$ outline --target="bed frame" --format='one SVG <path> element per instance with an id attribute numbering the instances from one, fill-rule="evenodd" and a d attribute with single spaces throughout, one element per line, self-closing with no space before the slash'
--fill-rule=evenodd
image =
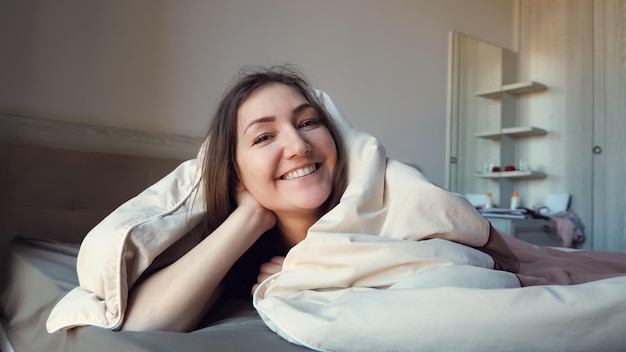
<path id="1" fill-rule="evenodd" d="M 0 258 L 6 258 L 5 251 L 10 240 L 17 236 L 36 237 L 78 244 L 90 229 L 119 205 L 143 190 L 168 173 L 184 160 L 195 157 L 202 140 L 200 138 L 135 130 L 7 115 L 0 115 L 0 181 L 3 201 L 0 206 Z M 0 283 L 4 282 L 2 273 Z"/>

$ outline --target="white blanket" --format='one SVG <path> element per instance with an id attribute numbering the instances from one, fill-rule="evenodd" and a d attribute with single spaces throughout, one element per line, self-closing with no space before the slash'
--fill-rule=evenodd
<path id="1" fill-rule="evenodd" d="M 287 256 L 281 272 L 265 280 L 255 293 L 254 304 L 267 325 L 287 340 L 313 349 L 327 351 L 498 351 L 621 350 L 626 342 L 623 332 L 626 325 L 626 277 L 573 286 L 545 286 L 521 288 L 515 274 L 492 270 L 493 263 L 487 255 L 472 248 L 445 240 L 415 241 L 427 238 L 445 238 L 479 247 L 485 244 L 487 232 L 480 217 L 462 200 L 426 182 L 419 173 L 400 163 L 385 158 L 384 152 L 375 140 L 354 129 L 348 136 L 350 155 L 350 183 L 340 204 L 311 228 L 306 239 L 293 248 Z"/>
<path id="2" fill-rule="evenodd" d="M 484 246 L 489 238 L 489 225 L 462 196 L 450 193 L 428 182 L 417 170 L 386 157 L 385 151 L 375 138 L 351 127 L 327 96 L 320 92 L 320 99 L 338 123 L 349 152 L 349 183 L 339 205 L 324 216 L 310 229 L 307 238 L 289 252 L 282 272 L 266 280 L 255 292 L 253 303 L 268 326 L 289 341 L 319 350 L 413 351 L 418 350 L 583 350 L 616 348 L 626 342 L 623 332 L 626 321 L 626 279 L 620 278 L 573 286 L 548 286 L 521 288 L 515 274 L 493 270 L 494 262 L 490 256 L 473 248 Z M 190 161 L 114 212 L 88 234 L 81 246 L 78 262 L 80 286 L 68 293 L 57 305 L 50 315 L 47 326 L 50 332 L 82 325 L 95 325 L 115 330 L 120 326 L 126 307 L 128 290 L 154 259 L 198 222 L 203 212 L 201 187 L 197 187 L 197 162 Z"/>

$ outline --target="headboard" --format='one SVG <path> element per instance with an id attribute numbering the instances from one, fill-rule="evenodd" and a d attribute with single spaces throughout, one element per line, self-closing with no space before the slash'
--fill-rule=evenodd
<path id="1" fill-rule="evenodd" d="M 183 161 L 195 157 L 203 138 L 149 132 L 113 127 L 107 127 L 16 116 L 0 115 L 0 248 L 5 251 L 10 240 L 16 236 L 36 237 L 71 243 L 79 243 L 89 230 L 114 209 L 152 184 L 171 171 Z M 0 253 L 0 257 L 4 258 L 6 253 Z"/>

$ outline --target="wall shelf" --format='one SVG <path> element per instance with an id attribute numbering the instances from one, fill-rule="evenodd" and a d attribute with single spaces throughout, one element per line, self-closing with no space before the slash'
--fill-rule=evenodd
<path id="1" fill-rule="evenodd" d="M 505 92 L 516 95 L 520 94 L 524 94 L 542 91 L 547 90 L 547 86 L 543 84 L 537 82 L 531 81 L 526 82 L 522 82 L 505 85 L 502 88 L 503 92 Z"/>
<path id="2" fill-rule="evenodd" d="M 544 178 L 547 176 L 544 172 L 528 170 L 529 171 L 508 171 L 498 172 L 476 173 L 475 172 L 474 177 L 482 178 L 495 179 L 509 178 L 514 179 L 539 179 Z"/>
<path id="3" fill-rule="evenodd" d="M 515 102 L 519 95 L 544 91 L 548 89 L 547 85 L 532 81 L 524 81 L 503 85 L 498 88 L 476 92 L 475 95 L 479 98 L 490 99 L 500 104 L 500 126 L 507 126 L 498 130 L 479 131 L 474 134 L 474 138 L 486 139 L 499 142 L 500 160 L 500 165 L 515 165 L 517 157 L 515 146 L 518 138 L 546 135 L 548 132 L 544 129 L 532 126 L 515 126 Z M 483 179 L 489 179 L 498 182 L 499 204 L 508 207 L 509 202 L 505 195 L 511 194 L 515 191 L 517 181 L 547 178 L 546 172 L 528 170 L 522 171 L 515 171 L 485 172 L 475 172 L 473 177 Z"/>
<path id="4" fill-rule="evenodd" d="M 494 140 L 498 140 L 504 135 L 514 137 L 520 137 L 537 136 L 546 135 L 547 131 L 543 129 L 531 126 L 522 126 L 516 127 L 504 128 L 498 131 L 488 131 L 476 133 L 474 136 L 477 138 L 489 139 Z"/>
<path id="5" fill-rule="evenodd" d="M 543 84 L 537 82 L 531 81 L 503 85 L 502 87 L 476 92 L 477 96 L 488 99 L 497 99 L 501 98 L 502 93 L 507 93 L 516 95 L 525 94 L 547 90 L 547 86 Z"/>
<path id="6" fill-rule="evenodd" d="M 481 91 L 476 92 L 476 96 L 489 99 L 498 99 L 500 98 L 502 93 L 502 89 L 500 88 L 494 88 L 496 89 L 492 89 Z"/>

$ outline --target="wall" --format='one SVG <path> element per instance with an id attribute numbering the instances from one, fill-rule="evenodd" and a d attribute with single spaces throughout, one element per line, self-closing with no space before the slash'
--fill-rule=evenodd
<path id="1" fill-rule="evenodd" d="M 456 30 L 507 48 L 513 48 L 515 0 L 385 0 L 300 1 L 282 0 L 251 1 L 245 0 L 201 1 L 110 0 L 4 0 L 0 4 L 0 113 L 198 136 L 204 135 L 211 114 L 224 89 L 241 66 L 249 64 L 276 64 L 291 62 L 299 65 L 316 86 L 328 92 L 356 126 L 379 136 L 391 157 L 419 165 L 427 177 L 437 184 L 444 185 L 446 120 L 446 99 L 448 31 Z"/>

